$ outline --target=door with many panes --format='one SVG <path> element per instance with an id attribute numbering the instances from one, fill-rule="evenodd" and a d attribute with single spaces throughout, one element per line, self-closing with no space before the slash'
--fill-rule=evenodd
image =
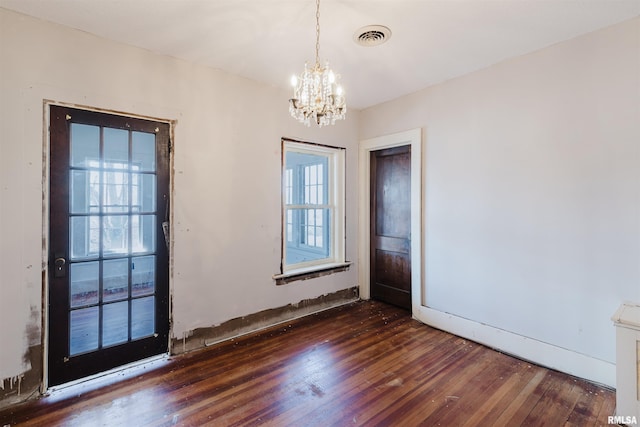
<path id="1" fill-rule="evenodd" d="M 169 123 L 52 105 L 50 111 L 49 268 L 48 307 L 48 385 L 53 386 L 95 374 L 167 351 L 169 330 L 168 249 L 166 237 L 169 203 Z"/>

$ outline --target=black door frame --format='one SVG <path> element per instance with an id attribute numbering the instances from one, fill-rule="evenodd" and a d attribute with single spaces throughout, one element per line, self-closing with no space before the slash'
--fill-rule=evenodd
<path id="1" fill-rule="evenodd" d="M 52 120 L 68 121 L 72 113 L 75 122 L 81 122 L 101 116 L 119 117 L 129 122 L 123 128 L 133 127 L 150 132 L 153 125 L 153 131 L 161 134 L 167 141 L 166 149 L 156 155 L 156 161 L 161 161 L 167 169 L 167 174 L 157 185 L 158 199 L 166 195 L 171 201 L 171 178 L 172 174 L 171 137 L 173 121 L 108 111 L 93 108 L 54 102 L 44 100 L 44 108 L 45 138 L 43 180 L 45 184 L 43 219 L 46 225 L 44 238 L 46 242 L 45 246 L 44 261 L 47 267 L 43 279 L 44 294 L 43 299 L 43 389 L 77 379 L 68 377 L 51 373 L 62 363 L 68 363 L 70 358 L 64 358 L 64 362 L 52 360 L 52 355 L 60 356 L 60 348 L 51 350 L 50 346 L 60 345 L 51 341 L 51 328 L 59 327 L 51 321 L 51 311 L 50 304 L 60 304 L 60 299 L 51 301 L 56 248 L 51 247 L 53 241 L 51 215 L 60 199 L 67 199 L 68 185 L 63 188 L 54 188 L 51 164 L 55 155 L 68 156 L 68 152 L 52 154 Z M 126 354 L 108 351 L 108 354 L 97 357 L 102 361 L 112 366 L 105 369 L 78 368 L 76 374 L 81 379 L 149 357 L 150 348 L 156 355 L 169 352 L 170 341 L 169 336 L 171 327 L 170 298 L 170 271 L 169 248 L 162 237 L 162 223 L 165 218 L 165 209 L 170 209 L 168 203 L 157 201 L 156 242 L 156 256 L 166 258 L 167 269 L 157 269 L 157 274 L 162 276 L 155 281 L 163 280 L 166 285 L 162 292 L 156 314 L 156 332 L 153 336 L 136 341 Z M 68 230 L 61 230 L 58 234 L 68 233 Z M 171 217 L 170 212 L 166 211 L 167 219 Z M 66 180 L 58 175 L 57 179 Z M 54 118 L 54 114 L 62 117 Z"/>

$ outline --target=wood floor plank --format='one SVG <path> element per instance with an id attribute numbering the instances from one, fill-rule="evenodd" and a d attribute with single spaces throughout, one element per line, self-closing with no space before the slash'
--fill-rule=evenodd
<path id="1" fill-rule="evenodd" d="M 527 369 L 531 370 L 532 375 L 523 387 L 519 391 L 515 392 L 510 395 L 510 401 L 504 410 L 498 417 L 494 419 L 497 425 L 518 425 L 528 414 L 531 410 L 533 406 L 539 399 L 539 394 L 536 398 L 536 390 L 539 390 L 540 385 L 546 375 L 546 369 L 535 367 L 531 369 L 532 365 L 527 365 Z"/>
<path id="2" fill-rule="evenodd" d="M 580 393 L 577 401 L 567 421 L 568 425 L 580 426 L 587 425 L 595 425 L 598 419 L 598 415 L 605 401 L 603 394 L 598 386 L 591 384 L 576 384 L 577 390 L 575 391 Z"/>
<path id="3" fill-rule="evenodd" d="M 566 376 L 557 372 L 550 372 L 551 383 L 533 409 L 525 419 L 523 424 L 534 426 L 544 426 L 548 419 L 553 419 L 558 421 L 558 425 L 563 425 L 568 419 L 577 401 L 578 396 L 574 391 L 574 379 L 567 379 Z"/>
<path id="4" fill-rule="evenodd" d="M 607 418 L 615 410 L 615 391 L 522 361 L 467 340 L 429 327 L 414 320 L 403 310 L 377 302 L 367 301 L 336 308 L 163 361 L 157 366 L 95 380 L 54 392 L 49 396 L 0 411 L 0 426 L 110 426 L 114 425 L 159 426 L 378 426 L 517 426 L 521 425 L 582 426 L 606 425 Z"/>

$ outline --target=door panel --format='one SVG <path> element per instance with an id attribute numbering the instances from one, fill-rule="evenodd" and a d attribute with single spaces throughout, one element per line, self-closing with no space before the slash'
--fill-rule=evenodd
<path id="1" fill-rule="evenodd" d="M 57 106 L 50 106 L 50 215 L 49 244 L 50 250 L 49 311 L 49 354 L 48 375 L 49 385 L 56 385 L 97 373 L 137 360 L 166 352 L 168 348 L 169 315 L 168 294 L 168 256 L 161 225 L 166 220 L 169 199 L 169 125 L 165 123 Z"/>
<path id="2" fill-rule="evenodd" d="M 411 310 L 411 268 L 410 245 L 411 215 L 410 184 L 411 173 L 410 146 L 404 146 L 371 152 L 370 162 L 371 176 L 371 262 L 371 297 Z"/>

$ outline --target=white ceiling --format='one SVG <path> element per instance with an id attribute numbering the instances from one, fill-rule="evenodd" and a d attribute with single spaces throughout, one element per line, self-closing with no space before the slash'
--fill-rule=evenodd
<path id="1" fill-rule="evenodd" d="M 329 60 L 332 68 L 341 75 L 349 108 L 361 109 L 488 66 L 508 58 L 524 54 L 640 15 L 640 0 L 321 0 L 320 61 Z M 315 0 L 0 0 L 0 6 L 158 53 L 205 65 L 276 86 L 288 87 L 290 76 L 301 72 L 305 61 L 312 63 L 315 58 Z M 387 25 L 393 34 L 387 43 L 376 47 L 361 47 L 353 42 L 353 34 L 361 27 L 375 24 Z"/>

